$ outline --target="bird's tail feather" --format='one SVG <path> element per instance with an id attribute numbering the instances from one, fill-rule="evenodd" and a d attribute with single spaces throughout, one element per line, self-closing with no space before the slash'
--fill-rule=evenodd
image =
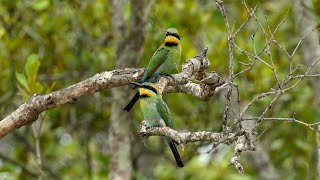
<path id="1" fill-rule="evenodd" d="M 184 167 L 184 165 L 182 161 L 178 151 L 175 144 L 174 143 L 171 139 L 168 141 L 167 141 L 174 156 L 177 164 L 179 167 Z"/>
<path id="2" fill-rule="evenodd" d="M 123 110 L 129 112 L 132 108 L 133 106 L 136 102 L 136 100 L 137 102 L 140 96 L 138 91 L 133 97 L 129 103 Z"/>

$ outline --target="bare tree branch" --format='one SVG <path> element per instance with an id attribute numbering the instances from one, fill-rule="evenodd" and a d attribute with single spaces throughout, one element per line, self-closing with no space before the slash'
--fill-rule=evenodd
<path id="1" fill-rule="evenodd" d="M 223 115 L 222 125 L 223 131 L 225 131 L 226 133 L 227 127 L 227 120 L 231 104 L 232 85 L 231 85 L 233 81 L 235 76 L 234 75 L 234 37 L 231 32 L 229 23 L 226 11 L 222 0 L 217 0 L 215 1 L 216 5 L 220 11 L 222 16 L 224 17 L 224 20 L 227 32 L 228 37 L 229 57 L 229 76 L 228 78 L 229 84 L 226 97 L 225 107 Z M 238 29 L 240 30 L 243 28 L 241 27 Z M 249 18 L 251 15 L 252 14 L 249 14 Z M 234 34 L 237 35 L 237 32 Z"/>
<path id="2" fill-rule="evenodd" d="M 311 129 L 312 130 L 316 130 L 311 126 L 316 126 L 320 124 L 320 122 L 316 123 L 306 123 L 302 121 L 295 119 L 297 118 L 291 117 L 293 118 L 289 118 L 273 117 L 275 118 L 269 117 L 271 118 L 263 118 L 264 121 L 278 121 L 282 122 L 280 121 L 291 122 L 301 124 Z M 249 118 L 243 118 L 242 121 L 251 120 L 259 120 L 260 117 L 253 117 Z"/>
<path id="3" fill-rule="evenodd" d="M 243 131 L 239 131 L 235 133 L 231 133 L 227 134 L 215 132 L 202 131 L 198 132 L 179 132 L 168 127 L 157 127 L 147 128 L 145 124 L 145 121 L 143 121 L 141 127 L 140 134 L 145 137 L 154 136 L 166 136 L 172 138 L 177 144 L 182 145 L 192 142 L 204 141 L 213 142 L 217 142 L 226 144 L 230 144 L 234 142 L 238 139 L 238 136 L 242 136 L 245 132 Z"/>
<path id="4" fill-rule="evenodd" d="M 237 125 L 241 125 L 241 121 L 245 120 L 244 116 L 250 108 L 252 108 L 254 103 L 263 98 L 273 96 L 272 99 L 260 116 L 252 120 L 257 120 L 251 131 L 245 134 L 247 136 L 239 136 L 239 141 L 244 138 L 248 138 L 248 142 L 252 142 L 250 137 L 255 134 L 258 127 L 262 120 L 272 120 L 292 122 L 302 124 L 312 129 L 315 124 L 308 124 L 293 118 L 267 118 L 268 113 L 276 103 L 277 103 L 281 96 L 301 82 L 304 78 L 319 77 L 319 74 L 309 74 L 311 70 L 320 59 L 315 60 L 313 64 L 309 68 L 303 75 L 294 75 L 294 74 L 300 66 L 298 65 L 294 66 L 293 59 L 301 43 L 309 34 L 315 30 L 314 28 L 302 36 L 291 54 L 275 39 L 275 34 L 284 22 L 287 16 L 289 10 L 287 10 L 286 14 L 279 24 L 276 26 L 275 30 L 271 30 L 268 20 L 268 18 L 265 14 L 266 25 L 263 25 L 256 14 L 256 6 L 254 9 L 248 8 L 244 0 L 242 3 L 248 14 L 247 18 L 240 26 L 232 36 L 226 11 L 222 0 L 215 0 L 216 5 L 220 11 L 221 14 L 224 19 L 228 37 L 229 55 L 229 70 L 228 87 L 222 124 L 224 133 L 225 131 L 232 132 L 237 131 Z M 235 97 L 231 97 L 232 91 L 232 86 L 237 87 L 238 85 L 233 83 L 234 79 L 238 77 L 242 74 L 252 69 L 255 63 L 259 63 L 260 61 L 264 66 L 272 71 L 276 86 L 274 87 L 270 87 L 269 91 L 257 95 L 247 104 L 240 111 L 240 100 L 239 91 L 237 91 L 237 107 L 238 115 L 236 114 L 233 122 L 230 127 L 227 126 L 227 122 L 229 111 L 236 112 L 234 109 L 231 109 L 231 103 Z M 252 17 L 254 18 L 257 29 L 253 34 L 252 38 L 253 48 L 253 52 L 246 51 L 237 46 L 234 39 L 239 33 L 249 22 Z M 289 61 L 289 73 L 283 78 L 279 78 L 276 67 L 274 63 L 272 49 L 277 46 L 287 57 Z M 234 70 L 234 47 L 247 57 L 249 62 L 245 63 L 238 61 L 240 64 L 246 67 L 234 75 L 233 68 Z M 257 52 L 254 36 L 259 29 L 265 39 L 265 44 L 261 51 Z M 236 151 L 229 164 L 233 164 L 240 174 L 244 173 L 243 166 L 239 163 L 240 153 L 241 151 Z M 252 150 L 251 145 L 247 145 L 247 150 Z M 239 126 L 240 130 L 243 127 Z M 292 81 L 296 79 L 298 81 Z M 245 143 L 239 143 L 243 145 Z M 266 56 L 261 56 L 265 54 Z M 238 142 L 236 142 L 236 147 Z"/>
<path id="5" fill-rule="evenodd" d="M 51 93 L 46 95 L 42 95 L 36 94 L 28 100 L 30 101 L 23 104 L 16 110 L 9 115 L 0 122 L 0 138 L 4 137 L 8 133 L 15 129 L 25 125 L 29 125 L 37 120 L 39 114 L 44 111 L 69 103 L 75 102 L 78 98 L 95 93 L 104 89 L 108 89 L 125 85 L 132 81 L 136 82 L 140 80 L 144 72 L 143 68 L 139 69 L 124 68 L 124 69 L 113 70 L 97 74 L 91 78 L 87 79 L 63 89 Z M 204 73 L 203 77 L 207 79 L 206 83 L 198 84 L 186 84 L 196 73 L 201 72 L 209 67 L 209 61 L 206 57 L 207 47 L 201 54 L 186 61 L 181 72 L 170 77 L 160 76 L 157 84 L 158 84 L 162 92 L 168 86 L 178 84 L 179 85 L 176 90 L 174 85 L 170 87 L 170 92 L 184 92 L 191 95 L 191 94 L 201 99 L 209 99 L 214 93 L 215 87 L 224 83 L 224 80 L 216 74 L 212 73 Z M 185 85 L 185 90 L 181 91 L 183 83 Z"/>
<path id="6" fill-rule="evenodd" d="M 155 136 L 165 136 L 169 137 L 175 141 L 175 142 L 183 147 L 186 143 L 201 141 L 215 142 L 218 144 L 231 144 L 235 142 L 236 146 L 235 147 L 235 152 L 234 156 L 230 159 L 230 165 L 233 164 L 239 172 L 241 174 L 245 174 L 242 166 L 240 163 L 240 153 L 247 150 L 254 151 L 256 150 L 252 143 L 252 139 L 250 133 L 243 130 L 238 131 L 234 133 L 214 132 L 203 131 L 197 132 L 179 132 L 172 129 L 168 127 L 157 127 L 147 128 L 144 120 L 141 126 L 140 134 L 144 137 Z"/>

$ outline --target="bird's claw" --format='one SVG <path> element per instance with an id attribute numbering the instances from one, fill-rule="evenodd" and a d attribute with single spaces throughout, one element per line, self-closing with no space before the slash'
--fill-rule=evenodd
<path id="1" fill-rule="evenodd" d="M 143 137 L 147 135 L 147 129 L 148 127 L 146 125 L 146 121 L 145 120 L 141 122 L 141 126 L 140 133 Z"/>
<path id="2" fill-rule="evenodd" d="M 173 75 L 171 74 L 165 74 L 165 76 L 167 76 L 173 79 L 174 79 Z"/>

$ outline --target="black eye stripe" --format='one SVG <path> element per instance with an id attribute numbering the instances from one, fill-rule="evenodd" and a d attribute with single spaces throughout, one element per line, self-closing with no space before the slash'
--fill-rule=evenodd
<path id="1" fill-rule="evenodd" d="M 144 95 L 140 96 L 140 98 L 144 98 L 149 97 L 147 95 Z"/>
<path id="2" fill-rule="evenodd" d="M 152 91 L 156 94 L 158 94 L 156 89 L 150 86 L 144 86 L 142 87 L 148 89 Z"/>
<path id="3" fill-rule="evenodd" d="M 179 35 L 175 34 L 173 34 L 173 36 L 180 40 L 180 39 Z"/>
<path id="4" fill-rule="evenodd" d="M 169 36 L 170 35 L 175 37 L 180 40 L 180 38 L 178 34 L 175 34 L 173 33 L 168 32 L 167 31 L 166 36 Z"/>

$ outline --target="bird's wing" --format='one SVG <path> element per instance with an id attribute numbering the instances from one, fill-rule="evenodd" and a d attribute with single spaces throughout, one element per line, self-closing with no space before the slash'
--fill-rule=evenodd
<path id="1" fill-rule="evenodd" d="M 171 114 L 169 109 L 165 102 L 161 99 L 160 99 L 158 104 L 157 102 L 157 109 L 160 115 L 163 119 L 168 127 L 173 128 L 173 123 L 171 118 Z"/>
<path id="2" fill-rule="evenodd" d="M 167 58 L 169 50 L 164 48 L 165 47 L 162 47 L 158 48 L 156 52 L 155 52 L 150 60 L 149 64 L 145 73 L 142 79 L 142 82 L 145 82 L 148 78 L 152 77 L 152 76 L 165 60 Z"/>

